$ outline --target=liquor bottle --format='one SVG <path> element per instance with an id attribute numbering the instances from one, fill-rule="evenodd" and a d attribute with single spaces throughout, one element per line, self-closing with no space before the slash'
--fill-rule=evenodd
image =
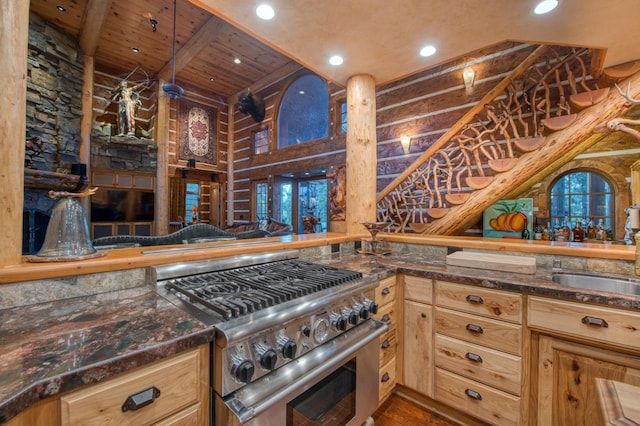
<path id="1" fill-rule="evenodd" d="M 595 236 L 596 240 L 604 240 L 605 235 L 604 223 L 602 218 L 600 218 L 596 227 Z"/>
<path id="2" fill-rule="evenodd" d="M 550 222 L 547 222 L 547 224 L 543 229 L 542 233 L 542 237 L 541 239 L 545 241 L 549 241 L 552 239 L 551 236 L 551 226 Z"/>
<path id="3" fill-rule="evenodd" d="M 570 234 L 571 234 L 571 230 L 569 226 L 568 227 L 568 222 L 566 218 L 563 221 L 562 228 L 561 226 L 562 241 L 566 242 L 571 241 Z"/>
<path id="4" fill-rule="evenodd" d="M 587 227 L 586 239 L 592 240 L 596 238 L 596 228 L 592 218 L 590 218 Z"/>
<path id="5" fill-rule="evenodd" d="M 555 241 L 563 241 L 563 236 L 561 232 L 561 228 L 559 223 L 559 219 L 556 218 L 555 224 L 553 228 L 553 238 L 551 238 Z"/>
<path id="6" fill-rule="evenodd" d="M 578 221 L 576 221 L 576 224 L 572 232 L 573 232 L 572 241 L 577 242 L 582 242 L 584 238 L 584 230 L 580 227 L 581 223 Z"/>

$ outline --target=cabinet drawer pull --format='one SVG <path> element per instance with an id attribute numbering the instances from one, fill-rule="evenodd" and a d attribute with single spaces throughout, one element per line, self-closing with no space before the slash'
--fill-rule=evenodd
<path id="1" fill-rule="evenodd" d="M 581 322 L 588 325 L 592 325 L 599 326 L 604 328 L 608 328 L 608 323 L 603 319 L 595 317 L 590 316 L 586 316 L 582 318 Z"/>
<path id="2" fill-rule="evenodd" d="M 466 388 L 465 393 L 467 396 L 476 400 L 482 400 L 482 398 L 481 394 L 471 389 L 467 389 Z"/>
<path id="3" fill-rule="evenodd" d="M 387 323 L 390 321 L 390 317 L 389 314 L 384 314 L 381 319 L 382 322 Z"/>
<path id="4" fill-rule="evenodd" d="M 471 361 L 478 363 L 482 363 L 483 361 L 481 357 L 481 356 L 478 355 L 470 352 L 465 353 L 465 357 Z"/>
<path id="5" fill-rule="evenodd" d="M 484 332 L 483 331 L 482 327 L 474 324 L 467 324 L 466 327 L 467 330 L 471 332 L 480 334 Z"/>
<path id="6" fill-rule="evenodd" d="M 387 349 L 390 345 L 390 343 L 388 339 L 386 339 L 382 342 L 381 346 L 383 349 Z"/>
<path id="7" fill-rule="evenodd" d="M 483 304 L 484 301 L 483 301 L 482 297 L 475 295 L 468 295 L 467 294 L 466 299 L 469 303 L 479 304 Z"/>
<path id="8" fill-rule="evenodd" d="M 126 399 L 121 408 L 122 412 L 133 411 L 137 410 L 147 405 L 151 404 L 154 400 L 160 396 L 160 390 L 154 386 L 129 396 L 127 399 Z"/>
<path id="9" fill-rule="evenodd" d="M 391 292 L 390 291 L 388 287 L 386 287 L 382 289 L 381 292 L 382 295 L 387 295 Z"/>
<path id="10" fill-rule="evenodd" d="M 427 318 L 427 313 L 425 312 L 423 312 L 420 314 L 422 318 Z"/>
<path id="11" fill-rule="evenodd" d="M 385 372 L 382 376 L 381 378 L 381 382 L 384 383 L 390 380 L 390 378 L 389 374 Z"/>

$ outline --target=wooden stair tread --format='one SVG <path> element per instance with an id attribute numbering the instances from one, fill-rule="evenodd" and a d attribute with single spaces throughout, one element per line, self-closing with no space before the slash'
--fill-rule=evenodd
<path id="1" fill-rule="evenodd" d="M 466 178 L 466 182 L 467 186 L 477 190 L 482 189 L 486 187 L 492 182 L 494 178 L 491 176 L 471 176 L 473 177 L 468 177 Z"/>
<path id="2" fill-rule="evenodd" d="M 414 232 L 419 233 L 424 233 L 426 230 L 428 226 L 428 224 L 426 223 L 409 223 L 409 226 Z"/>
<path id="3" fill-rule="evenodd" d="M 583 108 L 589 107 L 601 102 L 606 98 L 609 93 L 610 88 L 603 88 L 570 95 L 570 103 L 576 107 Z"/>
<path id="4" fill-rule="evenodd" d="M 493 159 L 488 161 L 488 164 L 491 169 L 497 173 L 505 172 L 511 169 L 517 165 L 518 159 L 516 158 L 503 158 L 501 159 Z"/>
<path id="5" fill-rule="evenodd" d="M 611 67 L 604 70 L 604 75 L 610 78 L 617 80 L 623 79 L 628 77 L 634 74 L 640 70 L 640 61 L 632 62 Z"/>
<path id="6" fill-rule="evenodd" d="M 438 219 L 443 217 L 449 212 L 449 208 L 427 208 L 426 211 L 429 216 L 435 219 Z"/>
<path id="7" fill-rule="evenodd" d="M 531 152 L 537 150 L 545 141 L 546 137 L 542 136 L 536 136 L 532 137 L 528 137 L 520 139 L 515 140 L 514 143 L 518 149 L 524 152 Z"/>
<path id="8" fill-rule="evenodd" d="M 547 129 L 554 131 L 563 130 L 571 125 L 575 122 L 577 118 L 577 114 L 568 114 L 570 115 L 565 115 L 553 117 L 547 119 L 543 119 L 542 122 Z"/>
<path id="9" fill-rule="evenodd" d="M 465 203 L 468 199 L 470 195 L 469 193 L 449 193 L 445 194 L 445 200 L 451 204 L 455 205 L 459 205 Z"/>

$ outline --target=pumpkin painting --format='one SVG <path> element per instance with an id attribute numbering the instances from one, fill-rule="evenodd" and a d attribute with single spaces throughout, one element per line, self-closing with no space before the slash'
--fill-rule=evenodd
<path id="1" fill-rule="evenodd" d="M 484 236 L 489 237 L 516 238 L 522 238 L 523 235 L 528 235 L 527 230 L 530 232 L 532 216 L 532 199 L 514 199 L 512 200 L 501 200 L 497 202 L 485 211 L 484 224 Z"/>

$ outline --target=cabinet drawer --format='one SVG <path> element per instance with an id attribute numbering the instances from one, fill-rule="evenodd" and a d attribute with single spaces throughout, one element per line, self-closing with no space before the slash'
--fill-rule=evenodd
<path id="1" fill-rule="evenodd" d="M 467 379 L 437 368 L 436 373 L 436 399 L 458 410 L 496 425 L 505 425 L 512 426 L 520 423 L 520 398 Z"/>
<path id="2" fill-rule="evenodd" d="M 390 303 L 382 306 L 379 306 L 377 314 L 373 315 L 374 319 L 384 322 L 388 324 L 390 328 L 395 328 L 397 314 L 394 303 Z"/>
<path id="3" fill-rule="evenodd" d="M 417 277 L 408 275 L 404 275 L 404 300 L 411 300 L 423 303 L 432 304 L 432 295 L 433 283 L 432 279 Z"/>
<path id="4" fill-rule="evenodd" d="M 436 366 L 488 385 L 492 386 L 518 396 L 521 390 L 521 357 L 511 355 L 488 348 L 437 334 L 435 341 L 435 362 Z"/>
<path id="5" fill-rule="evenodd" d="M 396 383 L 396 360 L 394 357 L 390 362 L 386 364 L 380 369 L 379 376 L 379 402 L 386 398 L 392 391 Z"/>
<path id="6" fill-rule="evenodd" d="M 520 294 L 468 285 L 458 284 L 440 281 L 436 281 L 436 305 L 475 314 L 491 318 L 522 324 L 522 295 Z"/>
<path id="7" fill-rule="evenodd" d="M 81 425 L 130 424 L 143 425 L 155 422 L 169 415 L 198 402 L 199 390 L 199 382 L 200 354 L 197 349 L 143 368 L 113 379 L 61 397 L 62 425 Z M 161 393 L 152 403 L 136 410 L 122 411 L 122 407 L 127 398 L 152 387 L 157 388 Z"/>
<path id="8" fill-rule="evenodd" d="M 453 311 L 438 307 L 435 314 L 436 332 L 460 339 L 469 342 L 517 355 L 521 355 L 522 337 L 522 333 L 521 326 L 468 314 Z"/>
<path id="9" fill-rule="evenodd" d="M 396 353 L 397 345 L 397 332 L 395 328 L 391 328 L 386 332 L 379 338 L 380 346 L 380 358 L 379 365 L 381 366 L 387 364 L 391 359 L 395 357 Z"/>
<path id="10" fill-rule="evenodd" d="M 532 296 L 528 300 L 529 307 L 528 314 L 529 327 L 557 332 L 562 334 L 585 338 L 593 341 L 616 345 L 636 350 L 640 349 L 640 313 L 551 299 Z"/>
<path id="11" fill-rule="evenodd" d="M 154 424 L 154 426 L 199 426 L 204 422 L 200 420 L 199 409 L 200 411 L 200 404 L 198 403 L 183 410 L 159 422 Z"/>
<path id="12" fill-rule="evenodd" d="M 396 282 L 394 276 L 391 280 L 387 279 L 381 281 L 377 288 L 375 290 L 375 300 L 378 305 L 381 306 L 391 303 L 395 300 L 396 292 Z"/>

